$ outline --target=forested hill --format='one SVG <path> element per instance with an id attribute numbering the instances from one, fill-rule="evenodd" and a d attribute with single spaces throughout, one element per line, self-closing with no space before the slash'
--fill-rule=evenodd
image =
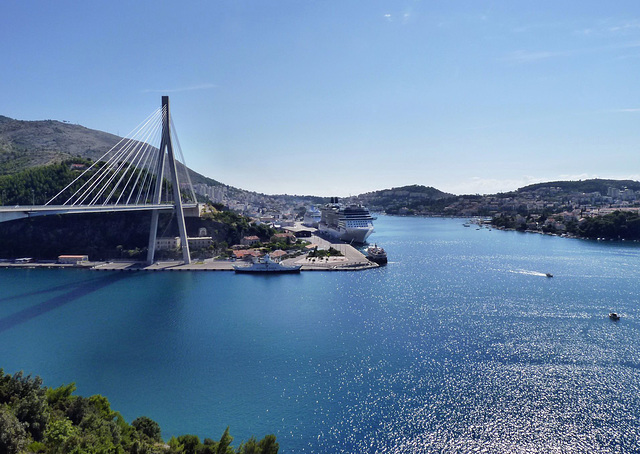
<path id="1" fill-rule="evenodd" d="M 28 121 L 17 120 L 0 115 L 0 175 L 12 174 L 35 167 L 80 158 L 96 161 L 121 140 L 119 136 L 97 130 L 90 129 L 83 126 L 54 120 Z M 212 186 L 222 185 L 221 183 L 189 169 L 191 179 L 194 184 L 202 183 Z"/>
<path id="2" fill-rule="evenodd" d="M 517 193 L 531 192 L 545 188 L 559 188 L 561 191 L 569 193 L 586 193 L 599 192 L 605 196 L 609 187 L 613 187 L 619 189 L 627 188 L 635 191 L 640 190 L 640 182 L 632 180 L 593 179 L 573 181 L 557 181 L 533 184 L 517 189 Z"/>
<path id="3" fill-rule="evenodd" d="M 415 211 L 425 214 L 430 212 L 434 214 L 440 213 L 446 204 L 446 201 L 455 198 L 455 195 L 443 192 L 435 188 L 418 185 L 405 186 L 371 192 L 359 195 L 358 198 L 371 209 L 377 211 L 384 211 L 390 214 L 411 214 Z"/>

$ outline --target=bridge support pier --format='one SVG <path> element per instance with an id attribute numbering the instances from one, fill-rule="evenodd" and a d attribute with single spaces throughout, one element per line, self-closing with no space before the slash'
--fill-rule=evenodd
<path id="1" fill-rule="evenodd" d="M 170 123 L 169 96 L 162 96 L 162 134 L 157 171 L 157 178 L 153 202 L 155 205 L 160 203 L 162 188 L 162 183 L 164 174 L 165 160 L 168 156 L 168 164 L 170 175 L 174 200 L 175 208 L 174 212 L 177 220 L 182 249 L 183 261 L 186 265 L 191 263 L 190 254 L 183 209 L 180 193 L 180 188 L 177 176 L 177 168 L 171 140 Z M 156 245 L 159 210 L 153 210 L 152 214 L 149 239 L 147 260 L 148 264 L 152 264 L 154 260 Z"/>

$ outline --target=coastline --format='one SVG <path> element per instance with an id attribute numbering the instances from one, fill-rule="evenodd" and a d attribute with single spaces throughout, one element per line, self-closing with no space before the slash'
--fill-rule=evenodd
<path id="1" fill-rule="evenodd" d="M 79 265 L 35 262 L 27 263 L 7 263 L 0 265 L 0 268 L 9 269 L 78 269 L 94 271 L 146 272 L 183 272 L 206 271 L 212 272 L 219 271 L 233 272 L 235 262 L 226 260 L 222 261 L 195 262 L 188 264 L 178 261 L 157 262 L 151 265 L 141 262 L 130 261 L 124 262 L 89 262 Z M 325 261 L 313 262 L 306 258 L 301 259 L 288 259 L 282 262 L 286 264 L 293 263 L 302 264 L 300 271 L 357 271 L 378 268 L 378 264 L 366 260 L 362 262 L 343 261 L 339 262 L 330 260 Z"/>
<path id="2" fill-rule="evenodd" d="M 62 264 L 49 261 L 18 263 L 0 262 L 0 268 L 23 268 L 54 269 L 65 268 L 82 269 L 95 271 L 148 272 L 164 272 L 221 271 L 234 272 L 233 266 L 243 262 L 228 260 L 206 259 L 185 264 L 181 261 L 157 261 L 150 265 L 145 262 L 120 260 L 102 261 L 89 261 L 76 264 Z M 332 247 L 341 252 L 342 256 L 322 258 L 310 258 L 306 255 L 285 259 L 281 262 L 286 265 L 301 265 L 300 271 L 357 271 L 378 268 L 378 264 L 368 260 L 364 254 L 351 245 L 343 243 L 333 243 L 314 235 L 311 240 L 321 249 L 328 249 Z"/>

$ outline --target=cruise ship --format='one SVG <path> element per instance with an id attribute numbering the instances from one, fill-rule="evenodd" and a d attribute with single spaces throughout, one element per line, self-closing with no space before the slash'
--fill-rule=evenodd
<path id="1" fill-rule="evenodd" d="M 365 243 L 370 234 L 374 232 L 373 220 L 375 220 L 365 206 L 352 204 L 344 206 L 338 203 L 338 198 L 332 198 L 331 202 L 323 207 L 321 211 L 321 219 L 318 226 L 319 231 L 332 237 L 346 242 Z"/>
<path id="2" fill-rule="evenodd" d="M 321 213 L 319 209 L 313 206 L 308 210 L 307 210 L 304 216 L 303 225 L 311 227 L 317 228 L 319 223 L 321 220 Z"/>

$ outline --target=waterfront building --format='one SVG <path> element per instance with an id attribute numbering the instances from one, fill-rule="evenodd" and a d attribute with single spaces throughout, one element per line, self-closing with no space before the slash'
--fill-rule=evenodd
<path id="1" fill-rule="evenodd" d="M 202 236 L 204 237 L 189 237 L 188 240 L 190 248 L 197 249 L 204 249 L 209 247 L 213 244 L 213 240 L 212 237 L 206 237 Z"/>
<path id="2" fill-rule="evenodd" d="M 170 250 L 177 249 L 181 246 L 181 242 L 180 237 L 160 237 L 156 239 L 156 250 Z"/>
<path id="3" fill-rule="evenodd" d="M 79 263 L 88 261 L 88 256 L 86 255 L 62 255 L 58 256 L 58 263 L 63 264 L 74 264 L 74 265 Z"/>

